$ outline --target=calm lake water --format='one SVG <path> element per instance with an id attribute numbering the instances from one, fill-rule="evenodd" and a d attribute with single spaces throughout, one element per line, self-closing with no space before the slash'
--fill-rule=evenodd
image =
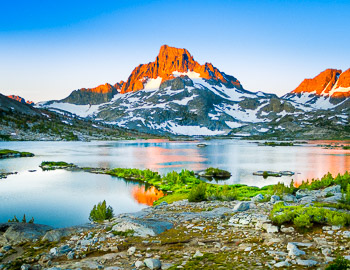
<path id="1" fill-rule="evenodd" d="M 140 210 L 150 204 L 160 195 L 155 189 L 147 190 L 141 185 L 106 175 L 100 175 L 81 172 L 69 172 L 64 170 L 48 171 L 44 172 L 38 167 L 42 161 L 62 161 L 71 162 L 79 166 L 92 167 L 104 167 L 147 168 L 164 173 L 174 170 L 179 171 L 186 169 L 199 171 L 211 166 L 231 171 L 232 177 L 228 180 L 217 184 L 228 184 L 241 183 L 260 187 L 281 181 L 288 184 L 293 178 L 297 184 L 303 180 L 322 177 L 325 173 L 329 172 L 333 174 L 342 173 L 350 169 L 350 151 L 339 149 L 324 149 L 317 144 L 329 144 L 329 141 L 313 141 L 306 145 L 289 147 L 280 147 L 260 146 L 255 142 L 235 140 L 218 140 L 206 141 L 207 147 L 197 147 L 198 142 L 171 142 L 164 140 L 146 140 L 144 141 L 94 142 L 0 142 L 0 149 L 6 148 L 15 150 L 28 151 L 34 153 L 36 157 L 28 158 L 19 158 L 0 160 L 0 171 L 19 173 L 0 180 L 0 222 L 4 222 L 15 215 L 20 219 L 25 212 L 27 218 L 35 217 L 35 222 L 60 227 L 75 225 L 87 222 L 90 210 L 98 202 L 104 200 L 113 207 L 115 213 L 131 212 Z M 295 172 L 295 176 L 286 176 L 278 178 L 272 177 L 265 179 L 259 176 L 253 176 L 252 173 L 259 170 L 282 171 L 286 170 Z M 347 142 L 338 142 L 343 144 Z"/>

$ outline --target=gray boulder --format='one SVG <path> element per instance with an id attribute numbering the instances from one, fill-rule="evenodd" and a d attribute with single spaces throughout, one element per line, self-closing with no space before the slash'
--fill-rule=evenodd
<path id="1" fill-rule="evenodd" d="M 7 223 L 8 227 L 3 235 L 3 237 L 7 239 L 9 241 L 15 243 L 17 243 L 25 241 L 29 241 L 38 240 L 49 231 L 53 229 L 51 226 L 43 225 L 39 224 L 25 223 Z"/>
<path id="2" fill-rule="evenodd" d="M 250 200 L 253 202 L 259 202 L 259 201 L 264 199 L 264 196 L 261 194 L 259 194 L 257 195 Z"/>
<path id="3" fill-rule="evenodd" d="M 274 202 L 280 201 L 280 197 L 276 195 L 272 195 L 270 199 L 271 204 L 272 203 L 276 203 Z"/>
<path id="4" fill-rule="evenodd" d="M 334 185 L 336 186 L 331 186 L 324 189 L 323 192 L 324 194 L 331 193 L 341 193 L 341 186 L 339 185 Z"/>
<path id="5" fill-rule="evenodd" d="M 296 198 L 294 198 L 296 197 L 290 194 L 287 194 L 283 196 L 283 201 L 288 202 L 294 202 Z"/>
<path id="6" fill-rule="evenodd" d="M 237 212 L 244 211 L 248 210 L 250 207 L 250 202 L 246 202 L 242 201 L 243 202 L 240 202 L 234 206 L 233 211 Z"/>
<path id="7" fill-rule="evenodd" d="M 297 259 L 296 261 L 298 265 L 307 266 L 305 267 L 310 267 L 314 266 L 318 264 L 318 262 L 313 260 L 305 260 Z"/>
<path id="8" fill-rule="evenodd" d="M 144 264 L 150 269 L 161 269 L 161 261 L 157 259 L 151 259 L 149 258 L 144 260 Z"/>
<path id="9" fill-rule="evenodd" d="M 299 189 L 296 193 L 296 198 L 299 199 L 310 195 L 311 193 L 311 191 L 306 189 Z"/>

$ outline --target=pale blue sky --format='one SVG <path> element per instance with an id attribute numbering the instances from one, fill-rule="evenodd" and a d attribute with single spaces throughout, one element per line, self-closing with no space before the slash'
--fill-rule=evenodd
<path id="1" fill-rule="evenodd" d="M 43 0 L 21 1 L 0 1 L 1 14 L 0 19 L 0 94 L 16 94 L 28 99 L 36 101 L 65 98 L 72 90 L 84 87 L 94 87 L 107 82 L 112 84 L 127 79 L 134 67 L 142 63 L 153 62 L 162 44 L 178 47 L 187 48 L 199 63 L 210 62 L 222 71 L 238 78 L 246 90 L 271 92 L 281 95 L 293 90 L 305 77 L 313 77 L 326 68 L 338 68 L 344 70 L 350 68 L 350 15 L 350 1 L 275 1 L 271 0 L 263 1 L 133 1 L 47 1 Z"/>

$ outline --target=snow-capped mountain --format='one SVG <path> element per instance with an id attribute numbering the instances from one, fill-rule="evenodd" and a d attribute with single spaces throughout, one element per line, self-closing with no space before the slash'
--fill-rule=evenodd
<path id="1" fill-rule="evenodd" d="M 237 134 L 243 135 L 260 134 L 269 134 L 304 131 L 315 126 L 314 122 L 320 115 L 329 113 L 309 102 L 302 102 L 301 95 L 311 94 L 304 89 L 312 88 L 310 83 L 302 83 L 308 86 L 296 90 L 280 99 L 277 95 L 260 92 L 252 92 L 244 89 L 238 79 L 219 70 L 210 63 L 199 64 L 187 50 L 163 45 L 154 62 L 140 65 L 134 69 L 127 81 L 121 81 L 113 86 L 108 84 L 92 89 L 82 89 L 74 91 L 70 96 L 63 100 L 46 102 L 36 105 L 60 112 L 69 112 L 84 117 L 143 132 L 158 134 L 197 135 L 214 135 Z M 331 73 L 327 80 L 332 86 L 327 93 L 329 98 L 340 93 L 348 81 L 341 78 L 343 73 L 339 71 Z M 330 121 L 344 125 L 347 120 L 343 114 L 336 118 L 331 114 L 323 117 L 333 117 Z M 329 86 L 321 88 L 328 90 Z"/>
<path id="2" fill-rule="evenodd" d="M 327 69 L 312 79 L 306 79 L 293 91 L 282 97 L 285 99 L 302 104 L 310 105 L 312 108 L 319 109 L 326 109 L 324 110 L 339 108 L 345 108 L 349 105 L 350 91 L 350 68 L 343 73 L 342 70 L 332 69 Z"/>

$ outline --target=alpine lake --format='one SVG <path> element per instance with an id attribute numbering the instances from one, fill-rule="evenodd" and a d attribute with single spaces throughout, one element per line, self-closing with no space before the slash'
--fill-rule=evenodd
<path id="1" fill-rule="evenodd" d="M 18 172 L 0 180 L 0 222 L 5 222 L 16 215 L 20 221 L 25 213 L 28 221 L 33 216 L 36 223 L 50 225 L 54 227 L 64 227 L 82 224 L 88 222 L 89 213 L 94 205 L 104 200 L 114 208 L 114 214 L 134 212 L 146 207 L 162 196 L 162 192 L 157 190 L 153 187 L 146 187 L 142 184 L 107 175 L 78 171 L 59 170 L 43 171 L 39 166 L 42 161 L 64 161 L 82 167 L 107 168 L 127 168 L 150 169 L 163 174 L 172 171 L 179 171 L 186 169 L 198 172 L 210 167 L 215 167 L 229 171 L 232 175 L 230 179 L 210 182 L 220 184 L 243 184 L 260 187 L 281 182 L 288 184 L 293 180 L 297 185 L 306 179 L 319 178 L 329 172 L 335 175 L 350 169 L 350 150 L 345 150 L 341 147 L 327 147 L 327 145 L 346 145 L 350 142 L 334 141 L 312 141 L 296 143 L 292 146 L 266 146 L 257 141 L 235 140 L 181 141 L 171 141 L 161 139 L 106 142 L 0 142 L 0 149 L 9 149 L 34 153 L 34 157 L 0 159 L 0 172 Z M 279 177 L 269 177 L 265 179 L 261 176 L 252 174 L 258 171 L 291 171 L 294 175 L 283 175 Z"/>

